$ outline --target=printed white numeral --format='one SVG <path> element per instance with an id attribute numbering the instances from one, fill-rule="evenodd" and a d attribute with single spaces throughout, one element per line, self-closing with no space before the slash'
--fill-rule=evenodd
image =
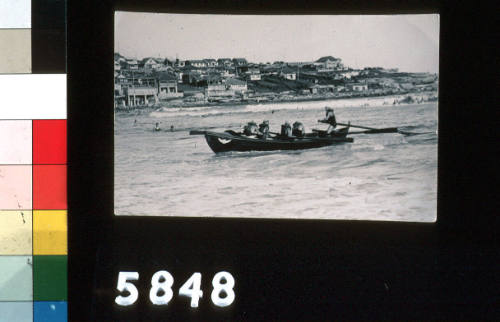
<path id="1" fill-rule="evenodd" d="M 173 284 L 174 280 L 172 276 L 169 272 L 163 270 L 157 272 L 152 276 L 151 283 L 152 286 L 150 292 L 150 301 L 155 305 L 163 305 L 167 304 L 171 300 L 173 296 L 173 292 L 171 288 Z M 161 291 L 162 295 L 158 295 Z M 161 278 L 164 281 L 160 281 Z"/>
<path id="2" fill-rule="evenodd" d="M 191 297 L 191 307 L 196 308 L 194 307 L 198 307 L 199 298 L 201 298 L 203 294 L 203 291 L 201 291 L 201 273 L 197 272 L 195 272 L 181 287 L 179 290 L 179 295 L 190 297 Z"/>
<path id="3" fill-rule="evenodd" d="M 119 305 L 123 306 L 127 306 L 131 305 L 137 301 L 138 295 L 138 291 L 134 284 L 126 282 L 129 280 L 139 280 L 139 272 L 119 272 L 117 286 L 118 291 L 122 292 L 127 291 L 131 294 L 125 297 L 119 295 L 115 298 L 115 302 Z"/>
<path id="4" fill-rule="evenodd" d="M 235 281 L 232 275 L 227 272 L 224 271 L 216 273 L 212 281 L 213 289 L 211 294 L 211 298 L 213 303 L 218 306 L 223 307 L 229 306 L 233 302 L 235 298 L 235 294 L 233 290 L 234 284 L 235 286 Z M 225 294 L 225 296 L 221 297 L 222 294 Z M 221 284 L 224 279 L 226 281 Z"/>

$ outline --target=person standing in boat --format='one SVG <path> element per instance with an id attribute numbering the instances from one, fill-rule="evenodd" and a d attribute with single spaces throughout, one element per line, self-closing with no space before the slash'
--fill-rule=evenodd
<path id="1" fill-rule="evenodd" d="M 260 138 L 267 139 L 267 138 L 269 134 L 269 122 L 268 120 L 264 120 L 260 125 L 259 123 L 259 135 L 258 135 Z"/>
<path id="2" fill-rule="evenodd" d="M 335 131 L 335 129 L 337 125 L 336 119 L 333 108 L 329 107 L 325 107 L 326 114 L 324 120 L 321 120 L 321 122 L 329 124 L 329 126 L 326 132 L 329 134 Z"/>

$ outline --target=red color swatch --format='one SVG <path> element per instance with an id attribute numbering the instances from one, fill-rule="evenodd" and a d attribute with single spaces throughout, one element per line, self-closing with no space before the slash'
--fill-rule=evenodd
<path id="1" fill-rule="evenodd" d="M 67 182 L 66 177 L 67 165 L 33 165 L 33 210 L 63 210 L 67 209 Z"/>
<path id="2" fill-rule="evenodd" d="M 33 120 L 32 132 L 33 134 L 33 164 L 67 164 L 67 120 Z"/>

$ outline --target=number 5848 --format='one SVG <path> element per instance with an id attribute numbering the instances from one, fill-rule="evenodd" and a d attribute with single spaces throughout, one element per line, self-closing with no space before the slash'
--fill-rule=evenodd
<path id="1" fill-rule="evenodd" d="M 231 305 L 235 298 L 234 287 L 235 281 L 232 275 L 224 270 L 215 274 L 212 280 L 213 289 L 211 293 L 211 300 L 216 306 L 223 307 Z M 151 279 L 151 286 L 149 296 L 151 303 L 155 305 L 167 305 L 173 297 L 173 290 L 174 278 L 168 271 L 162 270 L 154 273 Z M 137 288 L 131 281 L 135 281 L 139 279 L 139 272 L 119 272 L 117 284 L 117 290 L 121 292 L 128 291 L 129 295 L 127 296 L 118 295 L 115 299 L 116 303 L 121 306 L 128 306 L 134 304 L 138 298 L 139 294 Z M 198 307 L 199 299 L 203 297 L 203 292 L 201 289 L 201 273 L 196 272 L 179 288 L 178 295 L 191 298 L 191 307 Z"/>

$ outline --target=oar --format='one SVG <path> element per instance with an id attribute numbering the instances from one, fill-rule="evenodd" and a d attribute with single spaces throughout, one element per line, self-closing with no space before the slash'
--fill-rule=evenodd
<path id="1" fill-rule="evenodd" d="M 351 132 L 350 133 L 350 134 L 363 133 L 369 134 L 388 133 L 397 133 L 399 132 L 397 127 L 386 128 L 382 128 L 380 129 L 363 126 L 350 124 L 341 123 L 337 123 L 338 125 L 347 126 L 358 128 L 366 129 L 369 131 Z"/>
<path id="2" fill-rule="evenodd" d="M 380 129 L 372 128 L 364 126 L 354 125 L 350 124 L 351 128 L 352 127 L 359 128 L 367 129 L 367 131 L 361 131 L 349 132 L 349 134 L 370 134 L 391 133 L 399 133 L 405 135 L 416 135 L 434 133 L 432 132 L 425 132 L 417 133 L 404 131 L 400 130 L 396 127 L 388 128 L 382 128 Z M 343 123 L 337 123 L 337 124 L 345 126 L 346 126 L 350 125 Z"/>

